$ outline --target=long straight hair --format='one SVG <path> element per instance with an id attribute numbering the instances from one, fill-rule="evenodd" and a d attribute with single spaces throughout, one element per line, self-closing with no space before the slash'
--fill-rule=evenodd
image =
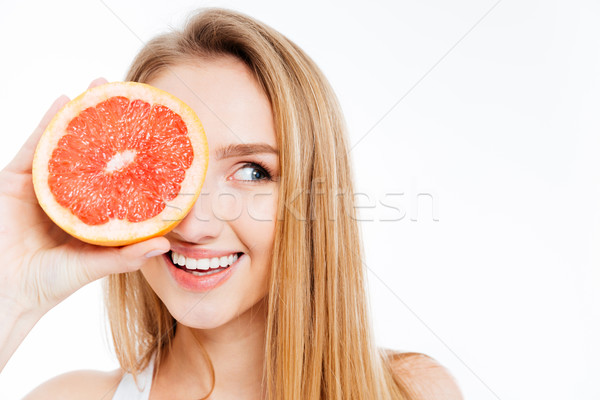
<path id="1" fill-rule="evenodd" d="M 233 56 L 245 63 L 258 81 L 271 103 L 280 155 L 280 183 L 275 238 L 269 280 L 263 384 L 269 399 L 302 400 L 326 399 L 345 400 L 391 400 L 411 398 L 408 385 L 394 374 L 390 366 L 391 356 L 375 346 L 369 315 L 360 235 L 355 215 L 353 186 L 345 123 L 338 101 L 330 85 L 316 64 L 296 45 L 274 29 L 243 14 L 226 9 L 205 9 L 191 17 L 183 29 L 159 36 L 147 43 L 133 61 L 125 80 L 148 82 L 169 67 L 181 63 Z M 176 322 L 140 273 L 136 272 L 110 276 L 106 289 L 106 304 L 116 353 L 122 368 L 137 375 L 155 356 L 158 363 L 168 349 L 174 335 Z"/>

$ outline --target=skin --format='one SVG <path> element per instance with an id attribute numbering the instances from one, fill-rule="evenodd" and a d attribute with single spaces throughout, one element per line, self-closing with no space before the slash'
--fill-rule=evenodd
<path id="1" fill-rule="evenodd" d="M 214 365 L 216 377 L 214 397 L 221 399 L 260 399 L 264 340 L 265 314 L 264 299 L 266 295 L 270 260 L 273 245 L 277 198 L 278 155 L 271 153 L 256 153 L 245 156 L 218 158 L 219 149 L 235 144 L 266 143 L 276 149 L 277 145 L 270 103 L 247 67 L 235 58 L 221 58 L 213 61 L 200 61 L 194 65 L 178 65 L 170 68 L 150 83 L 180 98 L 194 109 L 205 127 L 210 151 L 208 170 L 200 199 L 182 222 L 166 236 L 172 246 L 178 246 L 245 253 L 237 270 L 224 284 L 206 292 L 196 292 L 183 289 L 170 276 L 164 259 L 159 256 L 141 268 L 143 275 L 179 323 L 172 350 L 159 371 L 152 392 L 152 399 L 200 397 L 209 391 L 208 371 L 193 334 L 203 343 Z M 258 168 L 247 163 L 261 163 L 272 173 L 270 178 Z M 182 374 L 181 370 L 200 372 Z"/>
<path id="2" fill-rule="evenodd" d="M 217 382 L 210 399 L 258 400 L 264 396 L 260 388 L 263 359 L 266 296 L 270 256 L 273 244 L 277 194 L 278 158 L 273 154 L 253 154 L 243 157 L 218 159 L 216 152 L 224 145 L 261 142 L 277 147 L 270 103 L 246 67 L 233 57 L 174 66 L 150 83 L 179 97 L 194 109 L 204 124 L 210 149 L 210 162 L 201 196 L 188 216 L 169 235 L 119 249 L 105 249 L 81 244 L 53 229 L 36 204 L 29 186 L 31 158 L 35 144 L 49 119 L 66 100 L 61 99 L 54 105 L 13 163 L 0 174 L 0 182 L 23 182 L 10 193 L 0 192 L 0 205 L 6 205 L 8 224 L 14 224 L 14 232 L 27 218 L 35 228 L 43 223 L 46 230 L 35 233 L 40 243 L 30 240 L 28 249 L 17 240 L 11 241 L 12 248 L 0 240 L 0 259 L 9 250 L 20 255 L 17 262 L 7 263 L 13 270 L 4 269 L 0 287 L 0 311 L 3 318 L 0 324 L 0 359 L 4 364 L 31 328 L 46 311 L 83 285 L 107 274 L 139 269 L 179 323 L 172 347 L 153 382 L 150 399 L 190 399 L 204 397 L 210 388 L 209 372 L 195 338 L 202 341 L 214 365 Z M 246 253 L 239 268 L 224 284 L 208 292 L 198 293 L 178 287 L 168 274 L 166 261 L 162 257 L 146 258 L 145 254 L 156 251 L 164 252 L 174 245 Z M 76 371 L 61 375 L 41 385 L 27 396 L 26 400 L 49 399 L 111 399 L 124 372 L 117 370 L 112 372 Z M 419 400 L 461 400 L 460 390 L 447 370 L 430 358 L 416 355 L 399 358 L 392 363 L 393 372 L 413 386 Z M 54 264 L 58 273 L 34 285 L 27 284 L 41 267 Z M 262 162 L 271 172 L 273 180 L 256 180 L 255 168 L 246 166 L 248 162 Z M 48 298 L 40 303 L 38 288 L 60 288 L 48 294 Z M 31 259 L 32 248 L 37 250 L 42 260 Z M 11 208 L 25 207 L 20 214 Z M 23 199 L 13 205 L 12 198 Z"/>
<path id="3" fill-rule="evenodd" d="M 45 313 L 84 285 L 109 274 L 136 271 L 147 261 L 146 253 L 153 252 L 163 253 L 169 250 L 169 241 L 162 237 L 119 248 L 102 248 L 84 243 L 70 236 L 60 229 L 46 216 L 37 202 L 33 188 L 31 170 L 34 151 L 40 137 L 53 116 L 69 99 L 62 95 L 52 105 L 36 129 L 13 159 L 0 173 L 0 253 L 0 306 L 0 371 L 29 331 Z M 91 83 L 90 87 L 105 83 L 105 79 L 99 79 Z"/>

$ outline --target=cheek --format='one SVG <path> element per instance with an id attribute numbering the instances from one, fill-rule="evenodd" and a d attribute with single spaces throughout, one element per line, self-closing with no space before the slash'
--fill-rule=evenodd
<path id="1" fill-rule="evenodd" d="M 278 191 L 274 183 L 264 187 L 259 187 L 251 191 L 247 191 L 230 187 L 221 187 L 210 199 L 210 207 L 215 217 L 222 221 L 229 222 L 235 222 L 241 219 L 250 219 L 259 222 L 270 222 L 274 225 L 276 214 Z"/>
<path id="2" fill-rule="evenodd" d="M 230 226 L 239 240 L 243 243 L 250 260 L 248 282 L 252 282 L 253 292 L 252 299 L 256 300 L 267 294 L 268 288 L 268 278 L 270 270 L 275 231 L 277 200 L 277 189 L 270 188 L 254 192 L 250 195 L 244 196 L 241 216 L 234 221 L 230 222 Z"/>
<path id="3" fill-rule="evenodd" d="M 275 225 L 277 201 L 278 194 L 276 189 L 272 189 L 254 193 L 248 198 L 245 205 L 245 209 L 248 216 L 251 219 L 258 222 L 270 222 L 273 227 Z"/>
<path id="4" fill-rule="evenodd" d="M 256 191 L 249 195 L 244 197 L 241 208 L 243 211 L 234 225 L 237 234 L 247 247 L 249 254 L 253 257 L 269 255 L 273 245 L 275 230 L 277 199 L 277 190 L 272 188 L 269 190 Z"/>
<path id="5" fill-rule="evenodd" d="M 190 304 L 197 303 L 198 295 L 185 293 L 174 286 L 167 284 L 169 278 L 168 273 L 160 262 L 150 262 L 141 268 L 142 273 L 152 288 L 167 306 L 174 317 L 184 324 L 195 327 L 204 328 L 217 326 L 250 308 L 267 294 L 271 259 L 275 233 L 276 213 L 278 193 L 276 187 L 264 187 L 251 191 L 223 191 L 211 201 L 212 211 L 230 229 L 225 229 L 217 240 L 224 244 L 231 244 L 248 254 L 247 268 L 236 278 L 210 295 L 202 295 L 204 301 L 196 308 L 196 312 L 189 312 Z"/>
<path id="6" fill-rule="evenodd" d="M 274 237 L 274 232 L 278 194 L 277 185 L 273 184 L 258 187 L 254 190 L 237 190 L 231 187 L 227 188 L 220 188 L 219 192 L 211 198 L 211 208 L 216 218 L 226 223 L 234 230 L 237 237 L 246 247 L 250 255 L 253 248 L 264 250 L 271 248 Z"/>
<path id="7" fill-rule="evenodd" d="M 226 222 L 232 222 L 234 223 L 243 216 L 245 209 L 245 205 L 246 201 L 245 194 L 238 191 L 228 190 L 220 190 L 215 196 L 211 197 L 211 209 L 217 219 Z"/>
<path id="8" fill-rule="evenodd" d="M 164 297 L 167 293 L 167 285 L 165 285 L 165 273 L 166 271 L 161 263 L 160 256 L 158 256 L 148 261 L 145 265 L 140 268 L 140 272 L 146 280 L 149 285 L 152 289 L 160 298 L 164 300 Z"/>

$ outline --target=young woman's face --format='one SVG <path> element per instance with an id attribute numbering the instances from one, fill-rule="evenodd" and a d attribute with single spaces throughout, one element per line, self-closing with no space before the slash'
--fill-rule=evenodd
<path id="1" fill-rule="evenodd" d="M 181 223 L 166 236 L 171 244 L 171 252 L 164 256 L 153 259 L 141 269 L 144 276 L 175 318 L 182 324 L 199 329 L 209 329 L 219 327 L 249 311 L 265 297 L 274 236 L 278 191 L 279 161 L 272 113 L 269 101 L 248 68 L 238 60 L 230 57 L 224 57 L 215 60 L 172 66 L 149 83 L 178 97 L 194 109 L 202 122 L 207 136 L 209 148 L 209 164 L 201 194 L 191 211 Z M 214 274 L 198 276 L 214 269 L 216 257 L 220 264 L 231 265 Z"/>

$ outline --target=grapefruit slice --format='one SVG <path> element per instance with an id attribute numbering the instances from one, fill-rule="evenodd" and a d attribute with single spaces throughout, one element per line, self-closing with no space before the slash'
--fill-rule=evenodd
<path id="1" fill-rule="evenodd" d="M 107 246 L 118 246 L 133 243 L 164 234 L 175 227 L 189 211 L 198 197 L 205 178 L 208 162 L 208 144 L 202 124 L 192 109 L 180 100 L 166 92 L 145 84 L 130 82 L 107 83 L 90 89 L 64 106 L 55 116 L 41 137 L 35 152 L 32 169 L 34 189 L 39 203 L 48 216 L 67 233 L 85 242 Z"/>

